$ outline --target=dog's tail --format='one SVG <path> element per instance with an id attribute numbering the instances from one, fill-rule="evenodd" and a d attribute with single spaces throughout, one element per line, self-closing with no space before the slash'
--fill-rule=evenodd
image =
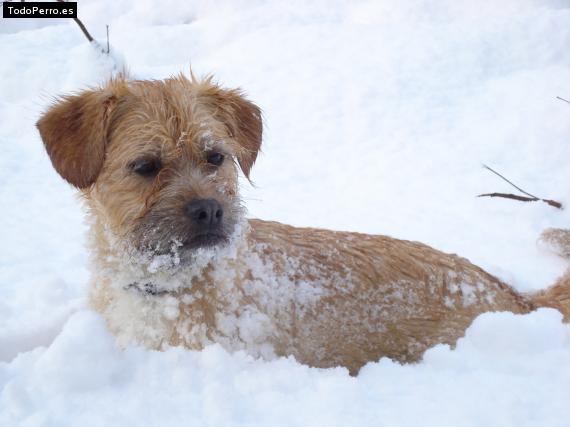
<path id="1" fill-rule="evenodd" d="M 548 307 L 557 309 L 563 314 L 565 322 L 570 322 L 570 270 L 564 276 L 557 281 L 554 285 L 547 289 L 531 295 L 531 299 L 537 307 Z"/>
<path id="2" fill-rule="evenodd" d="M 531 298 L 537 307 L 550 307 L 558 310 L 563 314 L 565 322 L 570 322 L 570 269 L 553 285 L 549 288 L 531 295 Z M 541 243 L 562 257 L 570 260 L 570 230 L 562 229 L 547 229 L 542 234 L 540 239 Z"/>

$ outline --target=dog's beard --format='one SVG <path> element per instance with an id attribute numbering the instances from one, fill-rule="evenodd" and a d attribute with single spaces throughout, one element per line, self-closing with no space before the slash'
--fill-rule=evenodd
<path id="1" fill-rule="evenodd" d="M 201 277 L 205 269 L 226 259 L 235 259 L 240 247 L 244 244 L 248 226 L 245 217 L 245 211 L 237 201 L 224 206 L 224 221 L 213 235 L 194 233 L 188 219 L 180 215 L 169 215 L 156 210 L 139 220 L 134 228 L 123 234 L 117 234 L 107 223 L 99 223 L 106 242 L 106 251 L 94 253 L 93 262 L 103 262 L 104 267 L 100 264 L 93 264 L 99 275 L 110 275 L 113 286 L 125 290 L 143 290 L 144 294 L 159 295 L 191 286 L 193 277 Z M 92 225 L 98 227 L 96 220 Z M 93 243 L 97 248 L 100 243 Z"/>
<path id="2" fill-rule="evenodd" d="M 212 254 L 229 245 L 235 237 L 237 227 L 244 219 L 244 209 L 238 204 L 234 206 L 225 206 L 224 211 L 224 220 L 216 229 L 206 230 L 195 229 L 187 218 L 179 215 L 169 215 L 159 211 L 151 212 L 141 220 L 131 234 L 129 251 L 131 255 L 149 266 L 151 272 L 160 269 L 194 265 L 197 258 L 203 258 L 205 254 Z"/>
<path id="3" fill-rule="evenodd" d="M 237 258 L 240 248 L 245 242 L 245 235 L 248 229 L 248 223 L 243 215 L 238 215 L 226 229 L 228 233 L 227 238 L 214 244 L 202 245 L 198 247 L 187 247 L 183 245 L 179 234 L 153 234 L 153 236 L 161 236 L 168 240 L 157 242 L 151 247 L 138 246 L 126 239 L 117 237 L 108 227 L 104 230 L 109 246 L 110 252 L 105 255 L 106 268 L 102 270 L 100 266 L 96 266 L 99 274 L 108 274 L 112 279 L 113 287 L 131 292 L 139 292 L 145 295 L 161 296 L 187 288 L 192 287 L 192 278 L 203 276 L 203 271 L 210 266 L 222 264 L 228 260 Z"/>

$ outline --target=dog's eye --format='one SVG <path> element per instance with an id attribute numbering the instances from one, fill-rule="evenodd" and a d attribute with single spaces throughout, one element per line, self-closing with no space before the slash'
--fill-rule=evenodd
<path id="1" fill-rule="evenodd" d="M 153 176 L 157 174 L 161 168 L 161 163 L 159 159 L 150 159 L 146 158 L 144 159 L 139 159 L 134 161 L 130 163 L 129 168 L 134 172 L 140 175 L 145 177 L 149 177 Z"/>
<path id="2" fill-rule="evenodd" d="M 214 152 L 207 155 L 207 162 L 211 164 L 216 166 L 220 166 L 223 162 L 225 157 L 222 153 Z"/>

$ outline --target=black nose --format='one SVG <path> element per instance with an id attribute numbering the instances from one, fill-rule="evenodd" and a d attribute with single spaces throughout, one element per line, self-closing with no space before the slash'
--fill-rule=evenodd
<path id="1" fill-rule="evenodd" d="M 194 199 L 185 206 L 185 212 L 190 219 L 197 225 L 201 227 L 216 227 L 221 223 L 223 215 L 223 209 L 219 202 L 214 199 Z"/>

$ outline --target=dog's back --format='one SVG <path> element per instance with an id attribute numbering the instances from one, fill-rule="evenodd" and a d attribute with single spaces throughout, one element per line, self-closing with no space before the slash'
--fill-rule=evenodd
<path id="1" fill-rule="evenodd" d="M 342 365 L 355 372 L 367 362 L 385 356 L 404 362 L 418 361 L 428 347 L 441 343 L 454 345 L 477 315 L 489 311 L 509 311 L 515 313 L 527 313 L 536 308 L 534 302 L 462 257 L 438 251 L 424 244 L 381 236 L 306 228 L 297 228 L 274 222 L 251 220 L 250 247 L 267 248 L 263 256 L 275 265 L 298 263 L 293 278 L 302 293 L 303 283 L 312 282 L 317 275 L 323 282 L 322 296 L 311 305 L 303 306 L 303 297 L 295 298 L 297 315 L 294 319 L 294 354 L 300 361 L 319 367 Z"/>

